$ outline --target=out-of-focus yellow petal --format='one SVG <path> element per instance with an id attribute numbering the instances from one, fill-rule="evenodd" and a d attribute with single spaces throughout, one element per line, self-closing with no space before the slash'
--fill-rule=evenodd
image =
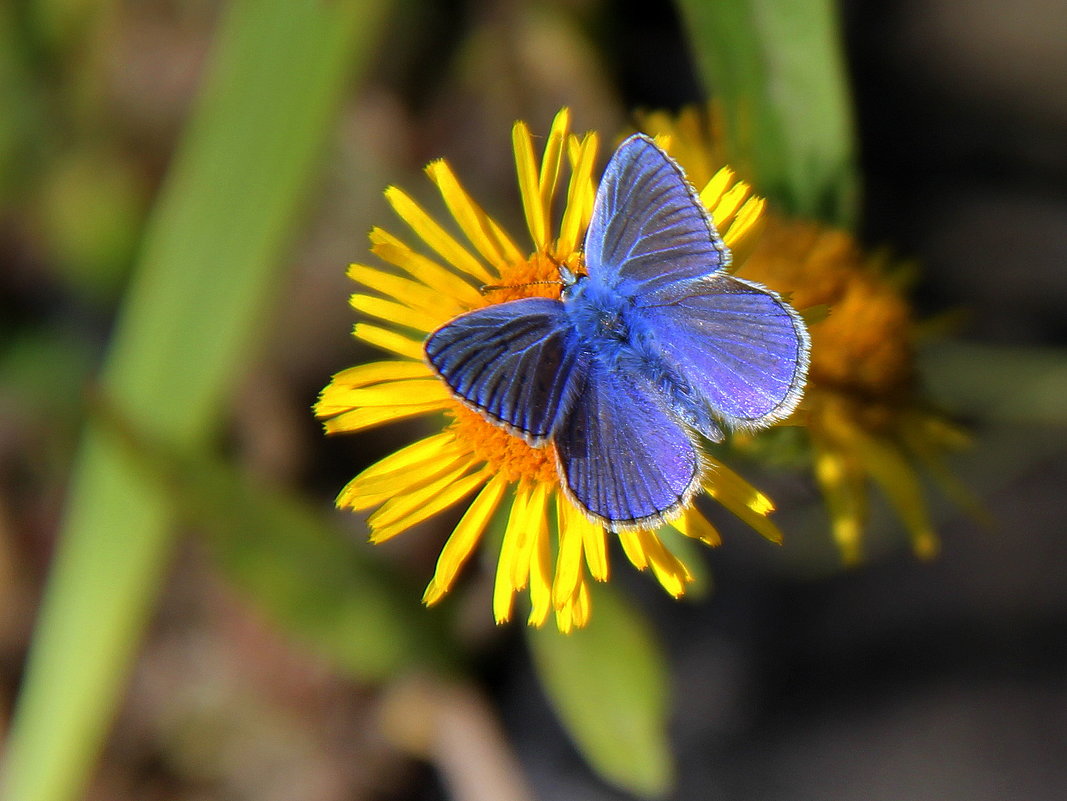
<path id="1" fill-rule="evenodd" d="M 839 454 L 824 448 L 816 448 L 814 454 L 814 466 L 815 476 L 823 492 L 830 518 L 832 534 L 845 562 L 849 564 L 856 563 L 862 557 L 861 541 L 866 512 L 866 493 L 862 476 L 857 474 Z"/>
<path id="2" fill-rule="evenodd" d="M 881 488 L 909 531 L 916 554 L 924 558 L 931 558 L 937 554 L 940 547 L 939 540 L 929 518 L 921 487 L 915 473 L 897 447 L 890 443 L 861 433 L 856 429 L 852 444 L 873 479 Z"/>

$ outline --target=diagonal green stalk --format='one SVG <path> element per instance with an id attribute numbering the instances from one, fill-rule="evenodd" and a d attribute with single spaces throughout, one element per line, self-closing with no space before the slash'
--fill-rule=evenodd
<path id="1" fill-rule="evenodd" d="M 100 387 L 120 415 L 166 442 L 186 450 L 205 446 L 224 412 L 226 400 L 273 294 L 275 279 L 353 69 L 366 58 L 385 5 L 384 0 L 357 3 L 280 0 L 236 0 L 221 19 L 215 51 L 197 106 L 146 233 L 142 257 L 119 319 Z M 75 467 L 70 497 L 5 755 L 2 798 L 21 801 L 62 801 L 79 797 L 108 727 L 147 618 L 151 612 L 172 543 L 168 496 L 135 466 L 105 431 L 87 431 Z"/>
<path id="2" fill-rule="evenodd" d="M 831 0 L 677 0 L 700 73 L 721 114 L 726 156 L 758 189 L 786 212 L 846 226 L 854 225 L 857 216 L 858 186 L 852 113 L 835 3 Z"/>

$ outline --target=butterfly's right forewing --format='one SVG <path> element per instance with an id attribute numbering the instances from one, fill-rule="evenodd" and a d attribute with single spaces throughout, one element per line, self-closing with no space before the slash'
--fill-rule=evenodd
<path id="1" fill-rule="evenodd" d="M 585 257 L 590 275 L 632 297 L 648 295 L 674 282 L 707 275 L 728 265 L 728 251 L 680 167 L 646 136 L 634 134 L 621 145 L 607 166 L 597 193 L 592 216 L 585 243 Z"/>
<path id="2" fill-rule="evenodd" d="M 535 445 L 542 445 L 558 426 L 584 382 L 588 361 L 571 341 L 570 330 L 560 301 L 543 298 L 527 298 L 472 311 L 458 317 L 430 335 L 424 346 L 429 362 L 456 395 L 468 405 Z"/>

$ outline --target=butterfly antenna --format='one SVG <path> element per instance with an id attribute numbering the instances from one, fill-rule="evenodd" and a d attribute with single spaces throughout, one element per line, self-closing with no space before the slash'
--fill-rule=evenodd
<path id="1" fill-rule="evenodd" d="M 481 293 L 485 295 L 492 291 L 512 289 L 519 289 L 532 286 L 545 285 L 552 285 L 557 286 L 564 285 L 564 281 L 560 280 L 541 280 L 508 285 L 483 285 L 479 288 Z"/>

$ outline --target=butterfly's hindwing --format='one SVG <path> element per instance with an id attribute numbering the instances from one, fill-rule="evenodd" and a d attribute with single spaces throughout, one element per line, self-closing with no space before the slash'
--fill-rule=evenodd
<path id="1" fill-rule="evenodd" d="M 723 273 L 689 282 L 678 283 L 658 294 L 659 305 L 640 308 L 668 365 L 729 425 L 742 428 L 762 427 L 787 416 L 796 407 L 802 393 L 808 362 L 808 335 L 799 315 L 769 289 Z"/>
<path id="2" fill-rule="evenodd" d="M 593 361 L 587 380 L 555 436 L 555 440 L 562 478 L 572 500 L 592 517 L 609 527 L 653 525 L 687 502 L 699 482 L 701 460 L 691 436 L 666 409 L 657 393 L 645 382 L 611 372 L 601 363 Z"/>

